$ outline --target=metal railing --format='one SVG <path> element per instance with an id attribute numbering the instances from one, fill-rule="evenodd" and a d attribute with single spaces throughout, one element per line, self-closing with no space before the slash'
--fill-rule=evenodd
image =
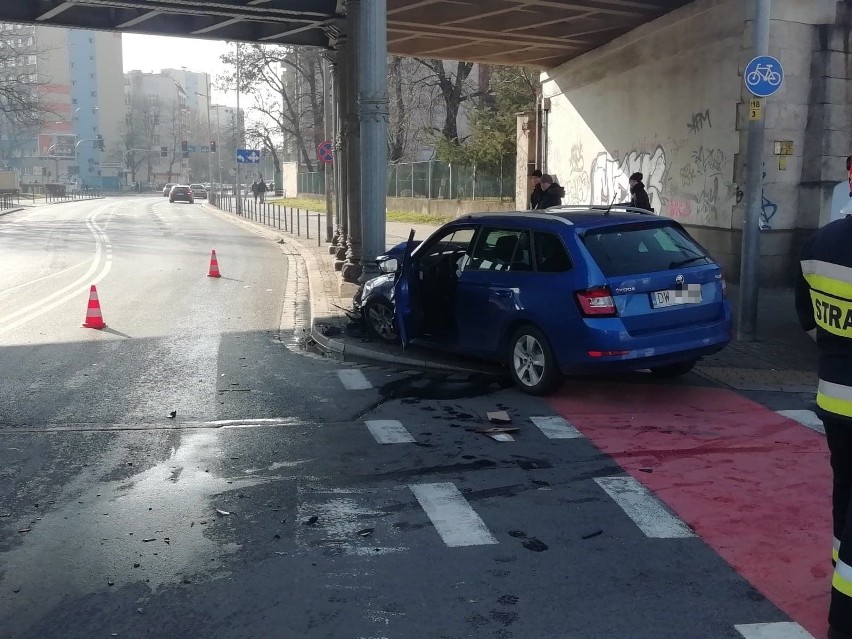
<path id="1" fill-rule="evenodd" d="M 485 169 L 474 164 L 464 165 L 435 161 L 411 163 L 396 163 L 388 166 L 388 197 L 468 200 L 485 199 L 515 200 L 516 156 L 505 156 L 498 169 Z M 297 182 L 299 194 L 325 195 L 325 174 L 322 172 L 298 173 Z"/>
<path id="2" fill-rule="evenodd" d="M 97 199 L 101 197 L 101 191 L 98 189 L 92 189 L 86 188 L 81 191 L 77 190 L 69 192 L 65 189 L 47 189 L 45 195 L 46 202 L 62 202 Z"/>
<path id="3" fill-rule="evenodd" d="M 322 246 L 322 220 L 326 214 L 314 212 L 304 209 L 283 206 L 264 201 L 255 200 L 250 197 L 243 197 L 238 207 L 237 198 L 231 194 L 211 192 L 207 195 L 209 203 L 223 211 L 235 214 L 258 223 L 310 240 L 313 234 L 317 241 L 317 246 Z"/>

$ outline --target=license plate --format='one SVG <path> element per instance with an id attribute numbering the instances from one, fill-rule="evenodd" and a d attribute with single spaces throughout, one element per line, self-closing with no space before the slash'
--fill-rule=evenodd
<path id="1" fill-rule="evenodd" d="M 672 290 L 656 291 L 651 294 L 651 302 L 653 308 L 661 308 L 681 305 L 702 303 L 701 284 L 690 284 L 687 288 L 678 290 Z"/>

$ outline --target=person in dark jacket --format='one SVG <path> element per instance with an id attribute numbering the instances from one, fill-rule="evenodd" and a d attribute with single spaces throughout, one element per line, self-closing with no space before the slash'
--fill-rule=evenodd
<path id="1" fill-rule="evenodd" d="M 819 380 L 816 398 L 817 411 L 824 424 L 833 477 L 832 516 L 833 520 L 833 535 L 832 560 L 835 564 L 829 612 L 829 639 L 852 639 L 852 251 L 852 216 L 847 216 L 823 227 L 805 244 L 796 283 L 795 305 L 802 328 L 809 332 L 815 329 L 819 358 L 818 372 Z"/>
<path id="2" fill-rule="evenodd" d="M 565 193 L 564 188 L 560 185 L 548 174 L 542 174 L 540 181 L 540 185 L 542 190 L 542 194 L 537 206 L 534 208 L 541 209 L 545 209 L 556 206 L 560 206 Z"/>
<path id="3" fill-rule="evenodd" d="M 530 178 L 533 185 L 533 190 L 530 196 L 530 209 L 534 209 L 538 208 L 538 203 L 540 202 L 542 193 L 541 183 L 542 172 L 539 170 L 535 170 L 530 173 Z"/>
<path id="4" fill-rule="evenodd" d="M 654 209 L 651 207 L 650 200 L 643 182 L 643 173 L 637 172 L 631 175 L 629 179 L 631 198 L 631 206 L 637 208 L 653 212 Z"/>

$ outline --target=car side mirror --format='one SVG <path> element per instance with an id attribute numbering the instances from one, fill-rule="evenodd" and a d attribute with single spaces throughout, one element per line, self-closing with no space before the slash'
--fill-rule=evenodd
<path id="1" fill-rule="evenodd" d="M 398 270 L 399 266 L 399 261 L 395 258 L 391 258 L 379 263 L 379 270 L 383 273 L 387 274 L 394 273 Z"/>

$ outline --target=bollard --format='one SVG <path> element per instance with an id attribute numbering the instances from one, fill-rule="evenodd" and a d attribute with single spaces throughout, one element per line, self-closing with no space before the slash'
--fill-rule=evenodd
<path id="1" fill-rule="evenodd" d="M 321 214 L 317 213 L 317 240 L 318 246 L 322 246 L 321 237 Z"/>
<path id="2" fill-rule="evenodd" d="M 276 226 L 280 231 L 280 205 L 276 205 L 277 219 Z"/>
<path id="3" fill-rule="evenodd" d="M 310 212 L 307 208 L 306 211 L 306 239 L 310 239 Z"/>
<path id="4" fill-rule="evenodd" d="M 301 233 L 300 214 L 300 208 L 297 207 L 296 212 L 296 221 L 297 235 L 299 238 Z"/>

